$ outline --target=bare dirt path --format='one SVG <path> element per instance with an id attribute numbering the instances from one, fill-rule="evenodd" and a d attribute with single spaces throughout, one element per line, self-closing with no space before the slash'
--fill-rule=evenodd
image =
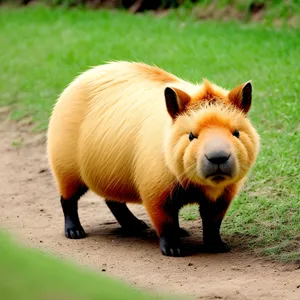
<path id="1" fill-rule="evenodd" d="M 184 241 L 194 250 L 192 255 L 184 258 L 171 258 L 162 256 L 158 247 L 158 241 L 153 230 L 143 236 L 137 237 L 125 236 L 121 231 L 118 224 L 103 202 L 97 196 L 90 192 L 81 199 L 79 206 L 82 223 L 89 236 L 82 240 L 67 240 L 63 234 L 63 217 L 56 189 L 48 168 L 43 135 L 29 135 L 27 122 L 16 124 L 2 119 L 0 123 L 0 180 L 1 184 L 0 217 L 0 227 L 8 230 L 15 238 L 32 247 L 39 248 L 69 259 L 100 272 L 105 270 L 107 275 L 114 276 L 139 288 L 143 288 L 154 292 L 194 296 L 198 299 L 274 299 L 287 300 L 300 299 L 300 268 L 294 265 L 286 266 L 256 258 L 245 252 L 241 253 L 234 249 L 231 253 L 211 255 L 195 251 L 201 242 L 199 221 L 183 222 L 182 226 L 191 232 L 192 236 Z M 131 206 L 134 213 L 149 224 L 149 219 L 143 207 L 137 206 Z"/>

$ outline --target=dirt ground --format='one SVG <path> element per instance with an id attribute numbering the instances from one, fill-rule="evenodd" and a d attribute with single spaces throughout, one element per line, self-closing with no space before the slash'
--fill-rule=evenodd
<path id="1" fill-rule="evenodd" d="M 57 192 L 47 164 L 44 134 L 28 134 L 28 125 L 26 120 L 17 124 L 9 121 L 2 116 L 0 123 L 0 152 L 1 168 L 0 172 L 1 192 L 1 202 L 0 227 L 6 229 L 17 239 L 29 246 L 45 250 L 111 276 L 118 278 L 137 287 L 157 293 L 168 294 L 189 295 L 199 299 L 258 299 L 287 300 L 300 299 L 300 267 L 295 265 L 283 265 L 255 257 L 247 252 L 243 252 L 233 249 L 231 253 L 221 254 L 210 254 L 200 253 L 198 246 L 201 242 L 200 220 L 182 222 L 181 225 L 191 233 L 191 237 L 185 239 L 185 246 L 191 249 L 190 255 L 182 258 L 172 258 L 162 256 L 158 246 L 158 241 L 152 227 L 145 235 L 137 237 L 127 236 L 122 233 L 118 224 L 102 200 L 90 191 L 79 201 L 79 212 L 83 226 L 88 234 L 87 238 L 80 240 L 70 240 L 64 237 L 63 230 L 63 217 Z M 133 212 L 150 225 L 149 219 L 142 206 L 130 206 Z"/>

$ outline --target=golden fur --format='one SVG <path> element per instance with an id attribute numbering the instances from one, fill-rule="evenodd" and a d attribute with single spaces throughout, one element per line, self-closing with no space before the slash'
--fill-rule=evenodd
<path id="1" fill-rule="evenodd" d="M 49 123 L 47 149 L 51 168 L 56 179 L 59 191 L 64 199 L 70 199 L 82 186 L 86 186 L 102 197 L 122 202 L 144 203 L 159 235 L 162 224 L 168 217 L 158 207 L 178 182 L 187 187 L 191 183 L 198 186 L 211 201 L 215 201 L 222 193 L 227 193 L 231 200 L 241 187 L 247 173 L 254 163 L 259 149 L 259 137 L 245 113 L 238 108 L 241 86 L 230 92 L 205 80 L 199 85 L 192 84 L 156 67 L 140 63 L 114 62 L 95 67 L 78 76 L 61 94 L 55 106 Z M 229 143 L 235 154 L 237 168 L 235 176 L 219 184 L 200 178 L 197 174 L 198 157 L 203 151 L 203 144 L 213 136 L 219 136 Z M 181 100 L 179 107 L 182 111 L 178 117 L 172 119 L 166 108 L 164 93 L 166 87 L 174 88 Z M 231 134 L 238 128 L 240 132 L 240 139 L 236 138 Z M 199 138 L 190 142 L 188 137 L 190 132 Z"/>

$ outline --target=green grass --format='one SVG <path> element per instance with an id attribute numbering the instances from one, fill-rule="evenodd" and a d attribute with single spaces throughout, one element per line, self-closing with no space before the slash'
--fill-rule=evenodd
<path id="1" fill-rule="evenodd" d="M 111 278 L 102 274 L 97 274 L 87 269 L 74 265 L 70 262 L 67 262 L 34 249 L 29 249 L 18 244 L 5 234 L 0 232 L 0 289 L 1 299 L 20 300 L 55 299 L 94 300 L 142 300 L 169 299 L 157 295 L 153 295 L 134 289 L 120 281 Z"/>
<path id="2" fill-rule="evenodd" d="M 261 135 L 262 147 L 257 163 L 251 174 L 246 188 L 232 204 L 222 227 L 224 237 L 252 249 L 258 253 L 264 253 L 283 260 L 300 260 L 299 214 L 300 200 L 300 99 L 300 53 L 299 48 L 300 30 L 286 28 L 276 29 L 256 24 L 243 24 L 235 22 L 197 22 L 192 18 L 173 12 L 167 17 L 155 18 L 149 14 L 133 16 L 125 12 L 109 11 L 65 10 L 61 8 L 50 10 L 38 6 L 25 9 L 2 8 L 0 12 L 0 40 L 2 52 L 0 58 L 0 88 L 1 92 L 0 105 L 14 105 L 13 118 L 21 118 L 31 115 L 39 129 L 46 129 L 51 109 L 58 95 L 74 77 L 91 66 L 100 64 L 109 60 L 125 60 L 142 61 L 155 64 L 191 81 L 200 82 L 205 77 L 229 89 L 252 78 L 253 84 L 253 104 L 250 116 Z M 195 212 L 186 213 L 186 218 L 194 218 Z"/>

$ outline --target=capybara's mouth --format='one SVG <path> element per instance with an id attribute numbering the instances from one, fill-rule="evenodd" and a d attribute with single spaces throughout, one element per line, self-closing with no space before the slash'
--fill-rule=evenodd
<path id="1" fill-rule="evenodd" d="M 224 180 L 229 177 L 231 177 L 231 174 L 225 172 L 219 171 L 217 172 L 216 172 L 206 175 L 206 178 L 211 178 L 213 180 Z"/>
<path id="2" fill-rule="evenodd" d="M 212 180 L 217 183 L 218 183 L 225 180 L 227 178 L 224 176 L 220 175 L 216 175 L 212 177 Z"/>
<path id="3" fill-rule="evenodd" d="M 216 183 L 219 183 L 231 177 L 231 174 L 230 174 L 223 172 L 216 172 L 212 174 L 206 176 L 206 178 L 208 178 L 212 181 Z"/>

